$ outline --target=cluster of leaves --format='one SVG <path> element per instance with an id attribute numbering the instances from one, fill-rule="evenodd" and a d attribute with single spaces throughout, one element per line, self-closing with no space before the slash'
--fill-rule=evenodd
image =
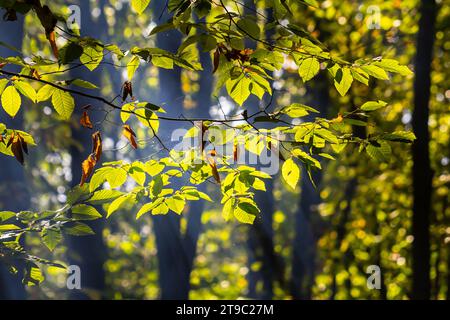
<path id="1" fill-rule="evenodd" d="M 69 193 L 67 204 L 56 212 L 32 213 L 20 221 L 29 227 L 1 233 L 2 239 L 15 238 L 14 245 L 18 247 L 21 234 L 36 230 L 41 232 L 43 242 L 52 250 L 61 239 L 61 230 L 79 235 L 92 233 L 89 227 L 78 220 L 94 219 L 102 217 L 92 205 L 105 204 L 107 218 L 128 203 L 142 204 L 136 215 L 137 219 L 147 213 L 155 214 L 182 213 L 187 201 L 206 200 L 211 201 L 210 197 L 196 188 L 199 184 L 209 182 L 220 184 L 224 219 L 229 220 L 233 218 L 242 223 L 253 223 L 260 211 L 254 200 L 254 190 L 265 190 L 264 179 L 271 178 L 268 174 L 253 167 L 239 164 L 240 147 L 258 156 L 264 151 L 275 154 L 282 163 L 281 176 L 290 188 L 295 189 L 301 176 L 301 167 L 312 177 L 312 170 L 321 170 L 320 158 L 335 159 L 329 152 L 339 153 L 350 143 L 356 144 L 371 157 L 380 161 L 386 161 L 392 152 L 389 142 L 412 142 L 415 138 L 412 133 L 401 131 L 387 133 L 374 131 L 366 138 L 355 137 L 351 129 L 356 126 L 369 126 L 369 114 L 388 105 L 382 101 L 370 101 L 351 111 L 340 114 L 330 120 L 318 117 L 313 121 L 302 121 L 302 118 L 318 111 L 301 103 L 295 103 L 269 111 L 271 104 L 251 115 L 247 114 L 245 103 L 252 94 L 260 99 L 274 93 L 271 84 L 274 71 L 282 69 L 285 63 L 293 62 L 303 83 L 311 80 L 322 70 L 328 69 L 335 87 L 341 96 L 346 95 L 355 80 L 367 86 L 371 77 L 382 80 L 389 80 L 388 73 L 409 74 L 410 70 L 395 60 L 382 58 L 364 59 L 349 62 L 335 55 L 298 25 L 277 23 L 280 19 L 288 17 L 292 14 L 286 1 L 273 1 L 275 21 L 266 21 L 276 34 L 275 40 L 263 38 L 257 16 L 244 16 L 229 9 L 222 1 L 215 3 L 208 1 L 170 0 L 167 8 L 174 14 L 169 21 L 154 28 L 151 35 L 177 28 L 186 37 L 176 53 L 153 47 L 133 47 L 126 51 L 115 44 L 106 44 L 97 39 L 69 34 L 65 45 L 58 48 L 55 41 L 55 26 L 59 17 L 38 1 L 24 10 L 18 10 L 18 1 L 7 1 L 3 8 L 27 14 L 32 9 L 38 16 L 50 43 L 55 60 L 35 55 L 31 58 L 17 57 L 0 57 L 1 68 L 13 64 L 22 68 L 19 74 L 0 69 L 0 90 L 2 107 L 13 118 L 21 108 L 21 95 L 36 103 L 50 100 L 61 120 L 70 120 L 75 107 L 73 94 L 81 94 L 119 111 L 123 126 L 123 134 L 134 149 L 139 147 L 135 132 L 127 122 L 133 114 L 170 155 L 165 158 L 143 162 L 137 161 L 130 163 L 119 161 L 104 163 L 94 173 L 94 167 L 100 162 L 102 146 L 101 131 L 94 132 L 92 151 L 81 165 L 83 170 L 80 185 Z M 169 150 L 158 136 L 160 121 L 181 120 L 159 115 L 166 112 L 161 107 L 149 102 L 141 102 L 133 95 L 132 80 L 142 62 L 150 63 L 159 68 L 172 69 L 176 66 L 191 71 L 203 70 L 202 65 L 188 48 L 195 44 L 210 53 L 216 77 L 216 92 L 222 89 L 244 110 L 238 119 L 203 119 L 200 125 L 194 125 L 183 138 L 200 137 L 196 145 Z M 122 86 L 122 105 L 117 105 L 106 98 L 89 95 L 72 88 L 97 89 L 96 85 L 82 79 L 56 79 L 40 71 L 49 66 L 66 66 L 76 63 L 94 72 L 108 55 L 127 69 L 128 80 Z M 27 144 L 34 145 L 33 137 L 21 131 L 8 129 L 1 125 L 0 153 L 14 156 L 23 164 L 23 151 L 27 152 Z M 131 1 L 132 6 L 137 13 L 142 13 L 151 1 Z M 191 182 L 177 190 L 170 188 L 173 179 L 187 178 Z M 219 12 L 207 23 L 198 22 L 195 17 L 202 17 L 211 10 Z M 94 129 L 86 110 L 79 122 L 84 128 Z M 264 122 L 275 124 L 275 128 L 269 129 L 257 128 Z M 252 49 L 245 46 L 248 40 L 256 42 L 256 48 Z M 231 154 L 217 152 L 219 148 L 232 150 Z M 1 248 L 9 248 L 9 241 L 1 241 Z M 315 1 L 297 1 L 315 7 Z"/>

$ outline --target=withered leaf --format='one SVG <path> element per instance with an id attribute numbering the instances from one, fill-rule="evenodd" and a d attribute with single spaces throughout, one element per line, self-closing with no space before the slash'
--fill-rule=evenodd
<path id="1" fill-rule="evenodd" d="M 15 132 L 13 130 L 12 134 L 11 134 L 9 139 L 6 145 L 7 148 L 9 148 L 9 145 L 10 147 L 13 141 L 15 136 Z"/>
<path id="2" fill-rule="evenodd" d="M 27 154 L 28 154 L 28 148 L 27 144 L 24 139 L 20 134 L 18 134 L 18 138 L 23 151 Z"/>
<path id="3" fill-rule="evenodd" d="M 215 150 L 214 150 L 214 154 L 212 154 L 213 151 L 212 151 L 209 153 L 213 156 L 209 157 L 207 157 L 209 164 L 212 170 L 212 174 L 217 183 L 221 184 L 221 180 L 216 164 L 215 159 L 213 158 L 215 155 Z"/>
<path id="4" fill-rule="evenodd" d="M 214 53 L 213 58 L 213 73 L 212 71 L 213 75 L 217 70 L 219 66 L 220 58 L 220 53 L 219 48 L 217 48 Z"/>
<path id="5" fill-rule="evenodd" d="M 29 75 L 38 80 L 42 78 L 41 77 L 39 73 L 36 69 L 32 68 L 31 67 Z"/>
<path id="6" fill-rule="evenodd" d="M 201 131 L 201 148 L 200 153 L 201 151 L 202 155 L 205 148 L 206 142 L 205 135 L 208 130 L 208 126 L 202 121 L 201 120 L 199 125 L 197 122 L 197 126 L 199 126 Z"/>
<path id="7" fill-rule="evenodd" d="M 133 131 L 129 125 L 124 125 L 123 128 L 123 134 L 128 140 L 133 148 L 136 149 L 138 148 L 137 143 L 135 138 L 136 136 L 135 132 Z"/>
<path id="8" fill-rule="evenodd" d="M 86 182 L 87 178 L 91 175 L 93 170 L 95 166 L 97 161 L 96 160 L 95 154 L 90 154 L 87 159 L 83 161 L 82 166 L 82 175 L 80 183 L 80 188 Z"/>
<path id="9" fill-rule="evenodd" d="M 51 31 L 48 35 L 48 39 L 50 43 L 52 50 L 53 53 L 55 57 L 56 58 L 58 59 L 59 57 L 57 44 L 56 46 L 56 40 L 55 31 Z"/>
<path id="10" fill-rule="evenodd" d="M 122 101 L 125 101 L 129 95 L 133 100 L 133 94 L 132 83 L 129 81 L 125 81 L 123 85 L 122 94 Z"/>
<path id="11" fill-rule="evenodd" d="M 91 129 L 93 128 L 93 125 L 91 121 L 87 111 L 84 111 L 80 119 L 80 123 L 83 127 Z"/>
<path id="12" fill-rule="evenodd" d="M 22 145 L 21 145 L 19 136 L 17 134 L 13 139 L 12 143 L 11 144 L 11 150 L 18 162 L 24 165 L 24 158 L 22 149 Z"/>
<path id="13" fill-rule="evenodd" d="M 97 162 L 99 161 L 102 153 L 102 142 L 101 135 L 99 131 L 96 131 L 92 136 L 93 147 L 92 148 L 92 154 L 93 154 L 96 161 Z"/>

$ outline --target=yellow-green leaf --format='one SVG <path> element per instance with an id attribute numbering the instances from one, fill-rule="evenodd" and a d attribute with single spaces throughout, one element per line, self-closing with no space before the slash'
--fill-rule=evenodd
<path id="1" fill-rule="evenodd" d="M 109 184 L 111 188 L 115 188 L 119 187 L 125 183 L 127 179 L 127 173 L 124 169 L 120 168 L 111 168 L 105 173 L 105 177 Z"/>
<path id="2" fill-rule="evenodd" d="M 379 101 L 369 101 L 363 104 L 360 108 L 361 110 L 366 111 L 372 111 L 377 110 L 386 106 L 387 104 L 387 103 L 381 100 L 377 100 Z"/>
<path id="3" fill-rule="evenodd" d="M 300 170 L 296 163 L 291 158 L 287 160 L 283 163 L 282 170 L 282 176 L 283 178 L 289 186 L 293 189 L 295 189 L 300 177 Z"/>
<path id="4" fill-rule="evenodd" d="M 62 90 L 56 89 L 52 95 L 52 103 L 56 111 L 64 120 L 69 120 L 73 112 L 75 105 L 75 103 L 73 98 L 69 93 Z"/>
<path id="5" fill-rule="evenodd" d="M 87 205 L 83 204 L 79 204 L 72 207 L 72 215 L 74 219 L 79 220 L 94 220 L 102 217 L 102 216 L 94 207 Z"/>
<path id="6" fill-rule="evenodd" d="M 319 61 L 315 58 L 307 58 L 302 61 L 299 67 L 298 71 L 300 76 L 304 82 L 310 80 L 318 73 L 320 69 L 320 65 Z"/>
<path id="7" fill-rule="evenodd" d="M 132 0 L 131 3 L 132 8 L 139 14 L 142 14 L 147 7 L 150 3 L 150 0 Z"/>
<path id="8" fill-rule="evenodd" d="M 135 55 L 135 56 L 131 57 L 133 58 L 128 62 L 127 67 L 127 72 L 128 80 L 131 81 L 135 73 L 139 66 L 140 61 L 139 57 Z"/>
<path id="9" fill-rule="evenodd" d="M 60 230 L 55 228 L 44 228 L 41 233 L 41 238 L 43 243 L 47 246 L 50 251 L 53 251 L 54 249 L 57 245 L 62 240 L 62 236 Z"/>
<path id="10" fill-rule="evenodd" d="M 353 78 L 350 69 L 349 69 L 345 67 L 341 69 L 341 72 L 337 71 L 334 81 L 335 86 L 341 96 L 345 96 L 345 95 L 348 91 L 350 88 L 353 81 Z"/>
<path id="11" fill-rule="evenodd" d="M 89 46 L 85 47 L 83 53 L 80 58 L 80 62 L 90 70 L 92 71 L 95 70 L 103 59 L 103 49 L 101 46 L 97 45 L 95 46 Z"/>
<path id="12" fill-rule="evenodd" d="M 14 86 L 8 86 L 3 92 L 1 96 L 1 101 L 3 108 L 11 117 L 15 117 L 15 116 L 19 110 L 21 105 L 21 98 L 19 94 Z"/>
<path id="13" fill-rule="evenodd" d="M 388 80 L 389 78 L 385 70 L 375 65 L 367 65 L 359 67 L 361 68 L 361 69 L 371 76 L 383 80 Z"/>
<path id="14" fill-rule="evenodd" d="M 226 87 L 227 91 L 230 96 L 238 105 L 242 106 L 242 104 L 246 101 L 250 94 L 251 93 L 250 88 L 251 80 L 245 76 L 243 76 L 235 80 L 231 80 L 231 79 L 226 82 Z"/>
<path id="15" fill-rule="evenodd" d="M 27 82 L 21 81 L 14 81 L 14 85 L 20 93 L 21 93 L 28 98 L 33 102 L 36 102 L 37 96 L 35 89 Z"/>
<path id="16" fill-rule="evenodd" d="M 5 88 L 9 81 L 8 79 L 0 79 L 0 95 L 2 94 Z"/>
<path id="17" fill-rule="evenodd" d="M 57 89 L 50 85 L 46 84 L 38 90 L 37 97 L 37 102 L 40 102 L 48 100 L 53 94 Z"/>
<path id="18" fill-rule="evenodd" d="M 109 205 L 106 218 L 107 218 L 116 211 L 120 209 L 125 204 L 128 199 L 132 199 L 130 195 L 125 195 L 116 199 Z"/>
<path id="19" fill-rule="evenodd" d="M 157 134 L 159 129 L 159 119 L 156 113 L 144 108 L 136 109 L 135 113 L 139 121 L 145 126 L 151 128 L 154 133 Z"/>

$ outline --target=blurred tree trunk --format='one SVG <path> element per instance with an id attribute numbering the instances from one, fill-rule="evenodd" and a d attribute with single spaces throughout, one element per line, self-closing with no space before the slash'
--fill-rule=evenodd
<path id="1" fill-rule="evenodd" d="M 185 251 L 187 256 L 187 263 L 188 273 L 186 278 L 183 280 L 190 291 L 190 274 L 192 271 L 197 247 L 198 239 L 202 230 L 201 216 L 204 210 L 205 201 L 202 200 L 190 202 L 186 215 L 187 217 L 187 227 L 183 242 Z M 200 72 L 199 91 L 196 95 L 197 107 L 191 112 L 193 117 L 203 117 L 208 114 L 211 103 L 211 96 L 213 88 L 213 82 L 211 58 L 209 52 L 202 52 L 200 47 L 200 61 L 203 67 L 203 71 Z M 203 184 L 199 186 L 199 191 L 206 192 L 206 184 Z"/>
<path id="2" fill-rule="evenodd" d="M 275 202 L 273 194 L 273 180 L 265 181 L 266 185 L 266 192 L 259 191 L 255 193 L 255 200 L 261 212 L 253 225 L 249 226 L 247 243 L 248 249 L 248 262 L 249 272 L 247 277 L 249 282 L 248 289 L 248 297 L 256 299 L 272 299 L 274 280 L 278 280 L 282 286 L 284 285 L 283 276 L 283 268 L 274 250 L 273 237 L 273 215 L 275 208 Z M 256 7 L 253 0 L 245 0 L 244 14 L 255 15 Z M 255 97 L 251 97 L 246 104 L 247 108 L 253 108 L 250 113 L 259 110 L 259 102 Z M 265 38 L 270 40 L 273 35 L 273 30 L 269 30 L 265 29 Z M 245 47 L 252 48 L 256 47 L 254 41 L 247 40 Z M 266 11 L 265 15 L 270 20 L 273 15 L 272 9 Z M 254 264 L 261 265 L 258 269 L 253 268 Z M 256 169 L 261 170 L 261 166 Z"/>
<path id="3" fill-rule="evenodd" d="M 422 0 L 420 10 L 421 16 L 419 22 L 419 29 L 417 39 L 417 51 L 415 63 L 414 98 L 414 107 L 412 123 L 413 129 L 417 139 L 412 146 L 413 160 L 413 205 L 412 232 L 414 239 L 412 249 L 413 284 L 412 299 L 430 299 L 430 293 L 430 218 L 432 187 L 432 172 L 429 153 L 429 133 L 428 129 L 432 55 L 435 36 L 435 23 L 437 11 L 437 6 L 435 0 Z"/>
<path id="4" fill-rule="evenodd" d="M 167 215 L 153 217 L 154 226 L 158 251 L 159 267 L 159 280 L 161 292 L 161 299 L 189 299 L 190 277 L 195 257 L 198 240 L 201 230 L 201 218 L 204 207 L 204 200 L 190 202 L 185 213 L 187 220 L 186 234 L 182 234 L 180 227 L 180 221 L 181 217 L 171 212 Z M 159 69 L 160 97 L 160 103 L 167 103 L 170 107 L 171 112 L 178 115 L 183 112 L 183 100 L 184 94 L 181 88 L 181 70 L 178 66 L 173 70 Z M 195 96 L 198 103 L 195 109 L 190 112 L 190 116 L 199 117 L 208 114 L 211 103 L 211 97 L 213 81 L 211 59 L 209 53 L 200 53 L 200 61 L 204 69 L 200 74 L 199 91 Z M 175 53 L 182 41 L 182 35 L 177 31 L 161 32 L 157 36 L 158 47 Z M 171 129 L 177 129 L 174 125 L 164 126 L 165 133 L 159 136 L 171 136 Z M 158 6 L 154 13 L 158 14 L 163 11 L 163 6 Z M 161 18 L 161 23 L 169 17 L 166 11 Z M 204 186 L 198 188 L 203 191 Z M 175 189 L 182 185 L 178 184 Z"/>
<path id="5" fill-rule="evenodd" d="M 30 203 L 30 194 L 25 179 L 25 169 L 12 157 L 1 155 L 0 186 L 0 211 L 7 210 L 15 212 L 29 209 Z M 0 264 L 0 299 L 26 299 L 26 294 L 25 289 L 22 283 L 23 270 L 19 270 L 19 273 L 15 275 L 10 274 L 7 266 Z M 11 45 L 19 50 L 22 50 L 24 16 L 18 15 L 18 20 L 11 22 L 0 20 L 0 41 Z M 2 110 L 0 112 L 1 117 L 0 122 L 4 123 L 8 128 L 23 129 L 23 105 L 22 108 L 14 119 L 13 119 Z M 19 54 L 0 45 L 0 57 L 15 56 Z M 21 71 L 16 67 L 12 67 L 11 71 Z M 5 69 L 10 67 L 8 65 Z"/>
<path id="6" fill-rule="evenodd" d="M 293 299 L 311 299 L 311 293 L 315 278 L 316 245 L 317 237 L 314 220 L 319 219 L 313 214 L 317 214 L 317 207 L 320 203 L 320 197 L 319 190 L 313 186 L 306 172 L 302 172 L 301 179 L 301 194 L 299 200 L 299 206 L 295 218 L 295 230 L 296 232 L 293 247 L 293 255 L 290 290 Z M 310 88 L 309 93 L 311 104 L 315 107 L 325 116 L 330 104 L 329 89 L 329 82 L 325 74 L 322 71 L 315 79 L 313 88 Z M 319 171 L 312 174 L 313 179 L 316 185 L 320 184 L 323 174 Z M 309 121 L 314 119 L 306 119 Z"/>
<path id="7" fill-rule="evenodd" d="M 94 230 L 95 235 L 82 237 L 72 236 L 67 236 L 68 252 L 68 257 L 70 264 L 79 265 L 81 272 L 81 290 L 74 289 L 70 293 L 70 299 L 99 299 L 104 298 L 105 280 L 104 262 L 106 261 L 107 251 L 103 238 L 104 219 L 101 219 L 87 223 Z M 82 172 L 81 167 L 82 162 L 88 157 L 92 145 L 91 134 L 94 132 L 80 126 L 79 121 L 83 111 L 82 107 L 93 102 L 89 99 L 81 96 L 74 96 L 75 102 L 75 108 L 73 113 L 71 126 L 72 134 L 72 143 L 69 151 L 71 156 L 72 188 L 79 183 Z M 95 31 L 106 30 L 106 22 L 102 13 L 96 23 L 92 19 L 90 6 L 87 3 L 81 10 L 81 28 L 80 32 L 84 36 L 90 35 L 100 37 L 100 34 L 94 34 Z M 101 87 L 101 75 L 99 71 L 90 72 L 84 66 L 70 71 L 70 77 L 74 79 L 77 78 L 87 80 Z M 100 95 L 99 89 L 96 93 L 91 89 L 88 93 Z M 102 8 L 104 1 L 101 1 L 98 5 Z M 95 113 L 91 119 L 95 123 Z M 84 89 L 78 89 L 81 91 L 88 91 Z"/>

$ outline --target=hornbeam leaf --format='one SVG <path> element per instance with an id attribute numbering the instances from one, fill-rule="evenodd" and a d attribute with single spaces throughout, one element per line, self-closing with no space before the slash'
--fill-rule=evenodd
<path id="1" fill-rule="evenodd" d="M 20 81 L 14 81 L 14 85 L 20 93 L 29 98 L 32 102 L 36 102 L 37 95 L 35 90 L 28 82 Z"/>
<path id="2" fill-rule="evenodd" d="M 290 187 L 295 190 L 295 189 L 300 177 L 300 170 L 296 163 L 291 158 L 287 160 L 283 163 L 282 170 L 282 176 L 283 178 Z"/>
<path id="3" fill-rule="evenodd" d="M 44 228 L 41 233 L 41 237 L 42 241 L 47 247 L 52 252 L 57 245 L 57 244 L 61 242 L 62 238 L 61 232 L 59 229 L 55 228 Z"/>
<path id="4" fill-rule="evenodd" d="M 19 94 L 14 86 L 8 86 L 3 92 L 1 96 L 1 101 L 3 109 L 12 117 L 14 118 L 18 111 L 19 111 L 21 104 L 21 98 Z"/>
<path id="5" fill-rule="evenodd" d="M 131 3 L 132 8 L 139 14 L 142 14 L 144 11 L 148 6 L 150 4 L 150 0 L 132 0 Z"/>
<path id="6" fill-rule="evenodd" d="M 300 65 L 298 70 L 299 74 L 303 81 L 304 82 L 311 80 L 319 71 L 320 69 L 320 65 L 319 61 L 315 58 L 307 58 L 302 61 Z"/>
<path id="7" fill-rule="evenodd" d="M 73 98 L 69 93 L 62 90 L 57 89 L 53 92 L 52 97 L 52 103 L 57 113 L 61 116 L 63 120 L 69 120 L 73 112 L 75 105 L 75 103 Z"/>

